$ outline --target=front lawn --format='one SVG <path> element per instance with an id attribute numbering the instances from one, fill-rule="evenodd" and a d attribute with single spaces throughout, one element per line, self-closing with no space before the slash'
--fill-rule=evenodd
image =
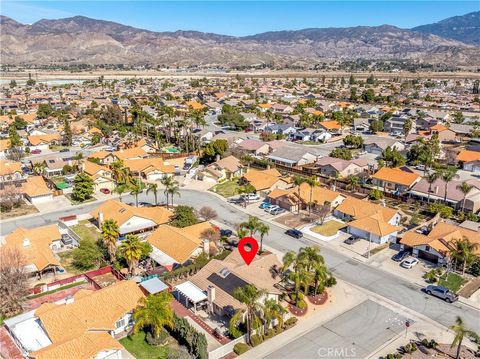
<path id="1" fill-rule="evenodd" d="M 93 196 L 86 200 L 82 202 L 75 199 L 73 197 L 71 193 L 67 193 L 69 194 L 65 194 L 65 197 L 69 199 L 73 206 L 74 205 L 79 205 L 84 204 L 98 200 L 94 197 Z"/>
<path id="2" fill-rule="evenodd" d="M 72 226 L 72 230 L 83 240 L 84 239 L 97 241 L 100 237 L 100 232 L 92 225 L 87 221 L 81 221 L 76 225 Z"/>
<path id="3" fill-rule="evenodd" d="M 328 237 L 335 235 L 338 231 L 346 226 L 345 224 L 334 220 L 330 220 L 325 222 L 321 225 L 318 225 L 311 228 L 312 231 L 321 235 Z"/>
<path id="4" fill-rule="evenodd" d="M 67 273 L 74 274 L 80 274 L 84 272 L 83 270 L 80 270 L 75 267 L 72 262 L 73 262 L 73 250 L 70 250 L 66 251 L 57 253 L 60 258 L 60 262 L 61 266 L 65 269 Z"/>
<path id="5" fill-rule="evenodd" d="M 238 181 L 233 180 L 231 181 L 226 181 L 215 186 L 211 188 L 211 191 L 217 193 L 222 196 L 227 198 L 230 197 L 234 196 L 240 192 L 238 192 L 239 186 L 237 182 Z"/>
<path id="6" fill-rule="evenodd" d="M 449 273 L 447 278 L 445 278 L 445 275 L 440 278 L 438 282 L 438 285 L 443 286 L 447 288 L 451 291 L 456 293 L 466 281 L 463 277 L 457 274 L 453 273 Z"/>
<path id="7" fill-rule="evenodd" d="M 163 359 L 169 357 L 181 359 L 186 359 L 190 357 L 184 347 L 181 347 L 173 337 L 169 336 L 164 345 L 160 346 L 154 346 L 150 345 L 145 341 L 146 333 L 143 331 L 139 331 L 138 333 L 131 335 L 119 340 L 119 341 L 127 350 L 130 353 L 137 359 Z"/>

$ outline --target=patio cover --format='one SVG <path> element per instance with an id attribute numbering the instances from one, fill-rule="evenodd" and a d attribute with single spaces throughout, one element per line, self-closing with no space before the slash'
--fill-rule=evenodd
<path id="1" fill-rule="evenodd" d="M 191 282 L 189 281 L 183 283 L 176 286 L 174 288 L 180 292 L 192 302 L 194 303 L 198 303 L 207 299 L 207 295 L 199 288 Z"/>
<path id="2" fill-rule="evenodd" d="M 163 291 L 169 288 L 168 287 L 165 283 L 163 283 L 158 277 L 154 277 L 154 278 L 149 279 L 142 282 L 140 284 L 143 288 L 151 294 L 155 294 Z"/>

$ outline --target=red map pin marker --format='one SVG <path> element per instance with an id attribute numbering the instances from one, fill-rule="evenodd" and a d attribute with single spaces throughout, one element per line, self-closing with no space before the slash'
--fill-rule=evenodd
<path id="1" fill-rule="evenodd" d="M 251 237 L 244 237 L 239 241 L 238 246 L 238 250 L 243 259 L 248 266 L 253 260 L 258 251 L 259 247 L 258 243 L 255 238 Z"/>

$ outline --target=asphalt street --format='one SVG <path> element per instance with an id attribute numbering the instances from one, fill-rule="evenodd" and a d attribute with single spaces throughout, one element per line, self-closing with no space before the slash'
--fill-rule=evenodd
<path id="1" fill-rule="evenodd" d="M 457 316 L 461 316 L 470 328 L 480 332 L 480 311 L 473 307 L 459 302 L 449 304 L 439 299 L 429 296 L 421 291 L 421 287 L 390 273 L 355 260 L 322 245 L 321 250 L 328 266 L 336 277 L 382 296 L 428 317 L 447 327 L 452 324 Z M 247 214 L 243 212 L 240 208 L 225 202 L 211 193 L 182 189 L 180 197 L 175 197 L 175 203 L 188 205 L 198 208 L 205 206 L 211 206 L 218 214 L 217 221 L 232 227 L 248 218 Z M 76 207 L 70 210 L 41 214 L 0 223 L 2 236 L 20 226 L 29 228 L 56 222 L 59 217 L 86 213 L 98 206 L 98 202 Z M 264 239 L 265 244 L 282 252 L 286 252 L 290 250 L 297 251 L 302 247 L 316 244 L 305 237 L 301 239 L 295 239 L 284 234 L 284 229 L 279 226 L 270 223 L 270 232 Z M 148 196 L 141 194 L 138 200 L 153 202 L 153 195 Z M 134 202 L 133 196 L 123 196 L 123 202 Z M 159 200 L 164 199 L 161 194 Z"/>

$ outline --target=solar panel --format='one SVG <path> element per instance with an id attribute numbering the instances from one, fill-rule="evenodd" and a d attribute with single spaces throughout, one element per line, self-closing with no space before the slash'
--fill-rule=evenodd
<path id="1" fill-rule="evenodd" d="M 207 279 L 216 286 L 227 293 L 233 297 L 233 293 L 235 289 L 246 286 L 248 283 L 231 272 L 228 276 L 224 278 L 216 273 L 212 273 Z"/>

